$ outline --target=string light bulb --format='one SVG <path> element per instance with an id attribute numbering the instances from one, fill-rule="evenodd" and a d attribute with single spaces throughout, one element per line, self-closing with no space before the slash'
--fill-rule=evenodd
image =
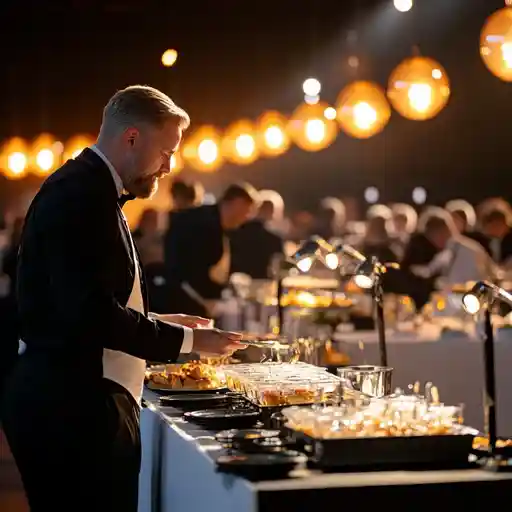
<path id="1" fill-rule="evenodd" d="M 497 11 L 490 16 L 485 23 L 480 35 L 480 53 L 484 63 L 490 72 L 502 80 L 508 82 L 512 82 L 512 7 L 508 6 Z"/>
<path id="2" fill-rule="evenodd" d="M 183 148 L 183 158 L 194 168 L 202 172 L 211 172 L 216 170 L 223 162 L 222 154 L 220 150 L 221 140 L 221 136 L 217 129 L 213 126 L 205 125 L 196 130 L 187 140 Z"/>
<path id="3" fill-rule="evenodd" d="M 254 124 L 248 120 L 241 120 L 234 123 L 227 128 L 222 141 L 222 151 L 225 158 L 239 165 L 246 165 L 255 161 L 259 156 L 259 151 L 255 136 L 256 130 Z"/>
<path id="4" fill-rule="evenodd" d="M 337 119 L 343 131 L 349 135 L 357 138 L 364 139 L 373 136 L 382 131 L 389 121 L 391 114 L 391 110 L 384 91 L 378 84 L 367 81 L 356 81 L 343 89 L 338 97 L 337 104 Z"/>
<path id="5" fill-rule="evenodd" d="M 270 157 L 274 157 L 284 153 L 290 148 L 290 139 L 286 131 L 287 120 L 281 113 L 274 111 L 269 111 L 260 116 L 256 122 L 256 141 L 258 148 L 262 155 Z"/>
<path id="6" fill-rule="evenodd" d="M 326 148 L 335 140 L 338 131 L 336 121 L 325 118 L 325 111 L 329 105 L 323 102 L 312 105 L 305 103 L 301 104 L 294 112 L 291 117 L 288 126 L 288 131 L 293 142 L 302 149 L 309 151 L 317 151 Z"/>
<path id="7" fill-rule="evenodd" d="M 26 176 L 28 165 L 28 150 L 27 145 L 23 139 L 16 137 L 7 141 L 2 148 L 0 155 L 0 164 L 7 177 L 13 179 L 20 179 Z"/>
<path id="8" fill-rule="evenodd" d="M 389 79 L 387 95 L 394 109 L 407 119 L 416 120 L 425 120 L 435 117 L 446 105 L 450 96 L 450 83 L 445 70 L 438 62 L 430 58 L 418 56 L 406 59 L 393 70 Z"/>
<path id="9" fill-rule="evenodd" d="M 61 149 L 58 144 L 55 143 L 54 137 L 48 134 L 41 134 L 32 143 L 30 151 L 31 158 L 29 164 L 32 171 L 40 175 L 45 176 L 52 172 L 59 163 L 58 159 L 62 155 L 58 154 L 58 150 Z"/>

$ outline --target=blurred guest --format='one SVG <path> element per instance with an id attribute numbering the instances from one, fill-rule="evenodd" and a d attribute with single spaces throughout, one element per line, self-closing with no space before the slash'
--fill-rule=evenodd
<path id="1" fill-rule="evenodd" d="M 468 282 L 495 278 L 496 269 L 490 257 L 479 243 L 459 233 L 451 217 L 436 216 L 431 218 L 427 224 L 427 228 L 433 241 L 442 251 L 435 256 L 427 266 L 411 267 L 412 272 L 427 279 L 439 278 L 442 286 L 450 289 L 453 285 L 464 284 Z"/>
<path id="2" fill-rule="evenodd" d="M 486 199 L 477 205 L 476 209 L 477 223 L 481 227 L 482 220 L 485 215 L 490 212 L 496 210 L 502 211 L 506 216 L 508 221 L 510 221 L 512 214 L 512 207 L 508 201 L 501 197 L 492 197 Z"/>
<path id="3" fill-rule="evenodd" d="M 159 212 L 151 207 L 143 211 L 137 227 L 132 234 L 135 244 L 139 252 L 141 263 L 145 272 L 147 284 L 147 290 L 150 309 L 155 313 L 163 314 L 167 312 L 167 300 L 168 292 L 166 288 L 163 245 L 163 235 L 160 229 L 159 222 Z"/>
<path id="4" fill-rule="evenodd" d="M 388 232 L 387 226 L 388 222 L 386 218 L 380 216 L 370 217 L 367 223 L 366 235 L 363 240 L 362 247 L 363 253 L 368 257 L 373 256 L 382 262 L 394 262 L 399 258 L 392 248 L 392 240 Z"/>
<path id="5" fill-rule="evenodd" d="M 445 248 L 451 234 L 446 232 L 437 220 L 439 217 L 432 214 L 442 212 L 445 210 L 439 209 L 433 211 L 429 210 L 422 214 L 418 220 L 418 231 L 412 235 L 408 243 L 405 248 L 404 255 L 401 262 L 400 279 L 400 283 L 398 292 L 410 296 L 415 303 L 417 310 L 420 310 L 428 301 L 431 293 L 434 289 L 436 275 L 422 276 L 412 271 L 419 267 L 427 266 L 434 258 L 437 254 Z"/>
<path id="6" fill-rule="evenodd" d="M 163 261 L 163 247 L 162 238 L 159 227 L 159 213 L 156 209 L 150 208 L 146 208 L 142 213 L 137 226 L 132 235 L 140 254 L 141 262 L 144 267 L 154 263 L 158 263 Z"/>
<path id="7" fill-rule="evenodd" d="M 398 241 L 404 244 L 406 244 L 410 238 L 411 234 L 416 230 L 418 218 L 416 211 L 411 205 L 403 203 L 398 203 L 391 206 L 393 233 L 393 237 Z"/>
<path id="8" fill-rule="evenodd" d="M 293 213 L 291 216 L 289 229 L 287 238 L 291 241 L 299 243 L 303 241 L 313 234 L 315 223 L 314 218 L 310 212 L 303 210 Z"/>
<path id="9" fill-rule="evenodd" d="M 230 245 L 227 232 L 238 228 L 252 216 L 258 197 L 255 189 L 250 184 L 236 184 L 228 187 L 217 205 L 205 205 L 176 212 L 172 219 L 164 240 L 165 267 L 170 299 L 168 310 L 173 313 L 179 311 L 190 314 L 195 314 L 211 317 L 215 315 L 215 305 L 221 297 L 221 293 L 228 281 L 231 263 Z"/>
<path id="10" fill-rule="evenodd" d="M 263 202 L 268 203 L 264 211 L 260 211 L 260 215 L 266 215 L 266 217 L 261 219 L 265 221 L 267 229 L 274 232 L 283 238 L 289 231 L 289 221 L 284 216 L 285 205 L 282 196 L 274 190 L 260 190 L 258 193 L 260 202 L 263 203 Z"/>
<path id="11" fill-rule="evenodd" d="M 315 233 L 326 240 L 343 236 L 345 229 L 345 207 L 342 201 L 333 197 L 326 197 L 320 202 L 320 206 L 316 216 L 316 222 Z"/>
<path id="12" fill-rule="evenodd" d="M 509 264 L 512 259 L 512 233 L 507 213 L 501 209 L 493 209 L 484 214 L 481 221 L 481 230 L 484 237 L 483 243 L 485 248 L 497 264 Z"/>
<path id="13" fill-rule="evenodd" d="M 283 253 L 283 242 L 280 236 L 274 233 L 268 226 L 273 217 L 274 203 L 267 200 L 262 200 L 258 213 L 254 219 L 250 220 L 234 231 L 230 234 L 232 260 L 231 271 L 244 273 L 255 279 L 265 279 L 270 277 L 269 272 L 270 265 L 274 255 Z"/>
<path id="14" fill-rule="evenodd" d="M 176 179 L 172 181 L 170 188 L 170 192 L 172 203 L 172 211 L 180 211 L 184 209 L 201 205 L 204 195 L 204 188 L 197 182 L 189 183 L 180 179 Z"/>
<path id="15" fill-rule="evenodd" d="M 391 218 L 392 231 L 391 235 L 393 240 L 392 245 L 393 250 L 400 260 L 403 256 L 406 246 L 410 239 L 411 235 L 416 229 L 418 217 L 416 211 L 411 205 L 403 203 L 398 203 L 391 206 L 392 220 Z"/>

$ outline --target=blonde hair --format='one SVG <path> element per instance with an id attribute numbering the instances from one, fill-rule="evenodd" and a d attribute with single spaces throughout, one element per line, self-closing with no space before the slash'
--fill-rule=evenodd
<path id="1" fill-rule="evenodd" d="M 110 129 L 121 129 L 142 124 L 148 124 L 161 128 L 167 120 L 175 120 L 179 128 L 186 130 L 190 124 L 190 119 L 188 114 L 174 103 L 167 95 L 155 88 L 143 85 L 134 85 L 118 91 L 112 96 L 103 111 L 103 127 Z"/>

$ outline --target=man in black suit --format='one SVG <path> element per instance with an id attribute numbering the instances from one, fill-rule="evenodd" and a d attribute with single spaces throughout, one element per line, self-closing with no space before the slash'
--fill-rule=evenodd
<path id="1" fill-rule="evenodd" d="M 170 300 L 169 308 L 171 312 L 183 311 L 187 314 L 213 316 L 215 309 L 215 302 L 221 298 L 221 292 L 227 284 L 231 267 L 231 257 L 229 240 L 227 235 L 229 231 L 237 228 L 250 218 L 257 200 L 257 191 L 250 184 L 235 184 L 228 187 L 222 196 L 218 204 L 201 206 L 171 213 L 169 227 L 164 239 L 164 257 Z"/>
<path id="2" fill-rule="evenodd" d="M 284 251 L 283 242 L 280 236 L 273 232 L 268 226 L 269 221 L 273 218 L 274 210 L 274 203 L 268 200 L 261 203 L 257 216 L 245 223 L 238 229 L 232 232 L 230 236 L 232 260 L 231 269 L 232 273 L 239 272 L 244 273 L 255 279 L 266 279 L 270 278 L 270 269 L 273 258 L 277 255 L 282 255 Z"/>
<path id="3" fill-rule="evenodd" d="M 3 410 L 3 426 L 21 474 L 32 512 L 61 511 L 77 508 L 89 511 L 136 512 L 140 453 L 139 412 L 146 360 L 166 362 L 176 360 L 181 352 L 203 352 L 223 354 L 239 347 L 239 335 L 211 329 L 196 329 L 205 319 L 179 315 L 149 319 L 143 271 L 121 208 L 123 189 L 133 197 L 149 197 L 155 192 L 159 178 L 169 173 L 171 157 L 189 123 L 188 115 L 159 90 L 143 86 L 132 86 L 118 92 L 107 103 L 97 144 L 66 163 L 46 180 L 29 208 L 19 251 L 17 294 L 25 352 L 20 358 L 7 385 Z"/>

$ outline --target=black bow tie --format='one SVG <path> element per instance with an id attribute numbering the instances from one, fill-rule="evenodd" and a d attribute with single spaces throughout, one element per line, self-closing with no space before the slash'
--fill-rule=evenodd
<path id="1" fill-rule="evenodd" d="M 132 194 L 122 194 L 118 200 L 118 202 L 121 208 L 125 205 L 126 202 L 131 200 L 135 199 L 136 196 Z"/>

